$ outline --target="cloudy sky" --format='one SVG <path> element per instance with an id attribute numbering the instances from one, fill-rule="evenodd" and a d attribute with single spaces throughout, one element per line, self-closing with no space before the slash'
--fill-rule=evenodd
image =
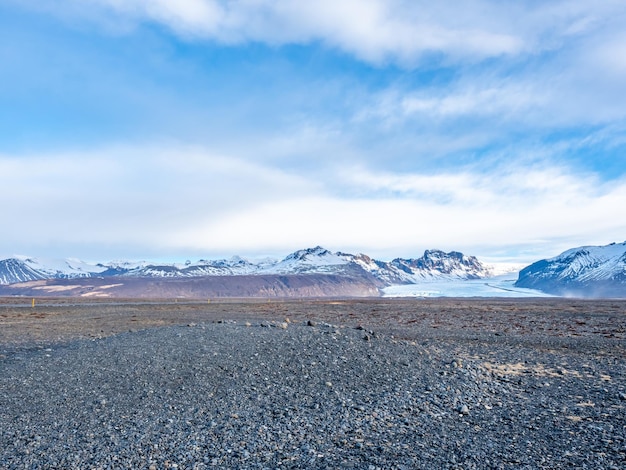
<path id="1" fill-rule="evenodd" d="M 0 256 L 19 254 L 104 260 L 122 258 L 177 259 L 206 257 L 284 255 L 296 249 L 319 245 L 335 251 L 363 252 L 382 259 L 418 256 L 427 248 L 462 251 L 492 261 L 534 261 L 576 246 L 626 240 L 626 4 L 623 0 L 516 1 L 474 0 L 427 1 L 405 0 L 0 0 Z"/>

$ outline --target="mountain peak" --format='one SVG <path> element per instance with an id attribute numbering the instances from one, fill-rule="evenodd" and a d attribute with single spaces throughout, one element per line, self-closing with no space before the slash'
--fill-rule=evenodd
<path id="1" fill-rule="evenodd" d="M 29 258 L 4 260 L 0 264 L 0 284 L 10 284 L 31 280 L 88 277 L 182 278 L 214 276 L 322 274 L 365 279 L 379 286 L 406 284 L 427 280 L 452 278 L 457 279 L 472 279 L 485 277 L 490 273 L 476 258 L 457 252 L 444 253 L 440 250 L 426 250 L 422 259 L 396 259 L 391 262 L 378 261 L 364 254 L 355 255 L 341 252 L 334 253 L 320 246 L 294 251 L 281 261 L 269 260 L 254 262 L 235 256 L 228 260 L 202 260 L 177 264 L 141 262 L 117 261 L 107 263 L 89 264 L 76 260 L 42 260 Z"/>
<path id="2" fill-rule="evenodd" d="M 313 256 L 321 257 L 333 254 L 330 251 L 318 245 L 317 247 L 311 248 L 302 249 L 294 252 L 287 256 L 285 259 L 304 260 L 310 257 L 315 257 Z"/>
<path id="3" fill-rule="evenodd" d="M 527 287 L 541 290 L 545 292 L 559 295 L 589 297 L 626 297 L 626 242 L 618 244 L 614 243 L 603 246 L 586 246 L 578 247 L 567 250 L 555 257 L 538 261 L 522 269 L 515 285 L 519 287 Z"/>

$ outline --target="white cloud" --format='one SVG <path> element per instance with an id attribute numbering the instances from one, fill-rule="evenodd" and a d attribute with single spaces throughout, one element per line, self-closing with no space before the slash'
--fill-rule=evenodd
<path id="1" fill-rule="evenodd" d="M 531 110 L 535 110 L 545 104 L 545 92 L 522 84 L 505 84 L 498 86 L 476 87 L 476 85 L 451 92 L 447 91 L 439 96 L 433 98 L 431 93 L 424 92 L 419 94 L 414 94 L 403 97 L 398 105 L 403 115 L 426 114 L 432 118 L 442 117 L 451 118 L 462 116 L 468 116 L 474 118 L 481 116 L 491 116 L 498 115 L 502 117 L 514 116 Z M 441 93 L 442 89 L 436 92 Z"/>
<path id="2" fill-rule="evenodd" d="M 502 2 L 491 0 L 464 0 L 432 2 L 411 0 L 319 0 L 315 2 L 290 0 L 96 0 L 12 0 L 14 3 L 77 21 L 86 20 L 99 22 L 109 29 L 127 30 L 128 22 L 154 22 L 165 26 L 175 33 L 190 39 L 204 38 L 226 44 L 260 42 L 274 45 L 322 43 L 374 64 L 392 63 L 406 67 L 417 66 L 424 56 L 433 55 L 445 61 L 469 63 L 491 58 L 523 56 L 527 57 L 560 49 L 579 38 L 602 34 L 610 40 L 613 34 L 620 35 L 626 10 L 622 0 L 606 0 L 597 4 L 582 0 Z"/>
<path id="3" fill-rule="evenodd" d="M 230 117 L 223 136 L 211 126 L 220 119 L 208 111 L 215 103 L 200 90 L 206 70 L 191 57 L 172 60 L 154 53 L 164 70 L 198 69 L 195 79 L 170 85 L 155 67 L 144 69 L 156 74 L 147 81 L 130 82 L 146 114 L 174 116 L 154 129 L 152 135 L 175 135 L 172 126 L 199 128 L 183 136 L 221 148 L 220 154 L 198 147 L 109 148 L 95 152 L 0 158 L 0 198 L 14 203 L 0 207 L 2 219 L 19 222 L 0 236 L 3 247 L 64 243 L 70 248 L 82 242 L 154 250 L 237 253 L 243 250 L 282 250 L 320 243 L 339 249 L 381 250 L 382 245 L 400 256 L 416 247 L 460 249 L 482 246 L 527 246 L 537 241 L 563 240 L 563 244 L 620 242 L 626 227 L 617 215 L 626 196 L 624 178 L 608 183 L 593 174 L 576 173 L 554 162 L 583 157 L 576 145 L 595 150 L 624 144 L 626 113 L 626 38 L 622 30 L 626 14 L 623 0 L 541 2 L 357 0 L 307 2 L 294 0 L 179 0 L 37 0 L 37 8 L 69 18 L 87 29 L 97 17 L 107 25 L 122 24 L 121 33 L 141 22 L 154 22 L 192 42 L 211 44 L 319 44 L 377 65 L 392 64 L 409 68 L 426 66 L 411 73 L 390 67 L 378 76 L 376 70 L 343 74 L 342 63 L 324 64 L 326 75 L 289 74 L 301 87 L 293 89 L 285 78 L 278 99 L 274 89 L 260 100 L 258 86 L 235 88 L 240 93 L 225 97 L 244 110 Z M 188 95 L 167 94 L 182 83 L 194 91 Z M 133 83 L 164 83 L 149 92 Z M 93 77 L 93 84 L 102 79 L 104 66 Z M 307 94 L 306 99 L 291 100 L 290 94 Z M 240 118 L 253 108 L 254 119 Z M 524 162 L 506 167 L 505 160 Z M 600 163 L 604 157 L 597 151 L 594 160 Z"/>
<path id="4" fill-rule="evenodd" d="M 478 171 L 463 169 L 433 174 L 377 172 L 364 168 L 345 168 L 332 179 L 319 177 L 330 170 L 324 167 L 317 172 L 295 174 L 240 159 L 216 156 L 204 148 L 173 147 L 167 148 L 111 148 L 93 153 L 20 157 L 0 156 L 0 198 L 17 202 L 1 206 L 0 215 L 4 221 L 16 221 L 0 234 L 0 245 L 36 255 L 33 250 L 55 247 L 65 256 L 119 256 L 118 250 L 134 250 L 135 256 L 231 254 L 279 253 L 320 243 L 334 249 L 361 251 L 377 256 L 409 256 L 427 248 L 455 249 L 487 256 L 506 247 L 510 251 L 538 243 L 541 250 L 551 241 L 550 255 L 558 242 L 564 248 L 583 243 L 602 243 L 624 239 L 626 224 L 619 216 L 626 196 L 626 179 L 603 184 L 595 175 L 574 174 L 562 168 L 510 166 Z"/>
<path id="5" fill-rule="evenodd" d="M 489 244 L 491 250 L 504 246 L 529 245 L 539 240 L 557 242 L 564 248 L 580 243 L 600 243 L 622 240 L 626 225 L 617 215 L 626 194 L 626 180 L 610 183 L 601 183 L 595 175 L 576 175 L 556 167 L 541 167 L 527 168 L 512 165 L 508 168 L 497 168 L 492 171 L 447 173 L 430 176 L 368 172 L 354 172 L 350 184 L 363 186 L 377 192 L 378 198 L 374 203 L 378 231 L 380 235 L 392 228 L 394 235 L 387 240 L 385 246 L 398 244 L 407 248 L 411 243 L 425 247 L 442 246 L 448 249 L 470 249 Z M 349 231 L 350 226 L 358 226 L 358 222 L 347 216 L 344 222 L 344 231 Z M 368 230 L 363 234 L 354 234 L 354 238 L 367 237 L 372 233 Z M 353 202 L 357 207 L 368 198 Z M 546 249 L 544 242 L 534 250 Z M 347 214 L 359 212 L 346 210 Z M 548 249 L 555 250 L 554 244 Z"/>
<path id="6" fill-rule="evenodd" d="M 14 204 L 4 204 L 0 209 L 0 218 L 16 221 L 15 230 L 4 231 L 0 236 L 1 246 L 27 249 L 48 244 L 70 246 L 87 244 L 97 249 L 98 245 L 152 251 L 180 246 L 172 236 L 181 226 L 190 227 L 248 208 L 251 204 L 270 203 L 284 198 L 286 194 L 305 195 L 314 192 L 316 184 L 298 176 L 238 159 L 221 157 L 201 149 L 181 146 L 174 148 L 110 148 L 95 152 L 12 157 L 0 155 L 0 198 Z"/>
<path id="7" fill-rule="evenodd" d="M 99 8 L 100 14 L 113 13 L 124 20 L 157 22 L 186 37 L 201 37 L 229 44 L 253 41 L 277 45 L 321 42 L 332 48 L 337 48 L 362 60 L 378 64 L 391 62 L 412 68 L 426 54 L 442 54 L 456 61 L 474 61 L 486 58 L 530 52 L 542 48 L 541 36 L 571 34 L 573 21 L 581 23 L 591 9 L 587 8 L 570 19 L 572 7 L 551 10 L 550 25 L 543 19 L 541 13 L 545 6 L 509 4 L 487 0 L 460 0 L 453 2 L 434 2 L 399 0 L 320 0 L 313 2 L 294 0 L 182 0 L 174 2 L 163 0 L 39 0 L 31 3 L 31 8 L 46 9 L 53 14 L 95 19 L 94 10 Z M 111 25 L 109 18 L 103 18 L 104 24 Z"/>
<path id="8" fill-rule="evenodd" d="M 192 230 L 184 229 L 175 237 L 185 246 L 201 247 L 207 245 L 231 252 L 261 250 L 278 251 L 320 244 L 336 249 L 364 251 L 374 255 L 407 256 L 415 254 L 426 248 L 456 249 L 475 254 L 477 249 L 488 250 L 479 254 L 488 255 L 504 247 L 514 250 L 518 246 L 537 244 L 534 248 L 535 253 L 545 250 L 541 256 L 582 243 L 618 241 L 623 238 L 626 224 L 615 216 L 626 193 L 626 184 L 622 185 L 597 198 L 582 196 L 571 201 L 566 192 L 560 198 L 540 204 L 532 204 L 515 197 L 506 196 L 488 201 L 444 204 L 428 199 L 394 198 L 368 199 L 339 199 L 328 197 L 296 198 L 267 205 L 255 206 Z M 249 237 L 250 230 L 254 232 L 255 237 Z"/>
<path id="9" fill-rule="evenodd" d="M 224 21 L 225 13 L 219 2 L 200 0 L 178 0 L 174 2 L 166 0 L 96 0 L 97 3 L 103 3 L 121 14 L 137 17 L 145 17 L 169 26 L 181 32 L 191 32 L 212 31 L 219 27 L 220 23 Z"/>
<path id="10" fill-rule="evenodd" d="M 76 0 L 73 4 L 101 5 L 125 17 L 158 22 L 183 35 L 204 37 L 227 43 L 255 41 L 277 44 L 304 43 L 319 41 L 373 63 L 390 62 L 412 66 L 425 54 L 441 53 L 455 60 L 470 61 L 499 56 L 538 52 L 559 47 L 571 37 L 587 34 L 592 30 L 604 27 L 605 20 L 623 12 L 623 2 L 608 1 L 598 5 L 583 1 L 556 1 L 540 4 L 533 2 L 502 3 L 491 0 L 459 0 L 452 2 L 437 2 L 394 0 L 319 0 L 313 3 L 294 0 L 183 0 L 175 2 L 164 0 Z"/>

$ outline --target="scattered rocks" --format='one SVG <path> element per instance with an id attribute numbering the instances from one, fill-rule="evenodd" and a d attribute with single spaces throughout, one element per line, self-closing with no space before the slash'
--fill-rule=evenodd
<path id="1" fill-rule="evenodd" d="M 8 468 L 350 468 L 590 468 L 622 468 L 626 458 L 626 426 L 623 379 L 626 369 L 619 351 L 593 355 L 597 349 L 571 340 L 571 348 L 557 348 L 551 343 L 525 343 L 508 338 L 490 342 L 487 335 L 469 340 L 438 337 L 436 341 L 405 341 L 387 334 L 375 336 L 363 327 L 342 329 L 336 325 L 269 321 L 238 323 L 203 323 L 203 328 L 171 327 L 127 333 L 97 341 L 78 341 L 54 347 L 48 359 L 37 349 L 7 352 L 0 365 L 0 461 Z"/>

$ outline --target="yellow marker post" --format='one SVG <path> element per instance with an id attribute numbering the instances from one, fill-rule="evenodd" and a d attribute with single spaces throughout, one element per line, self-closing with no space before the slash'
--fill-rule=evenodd
<path id="1" fill-rule="evenodd" d="M 32 302 L 32 308 L 36 307 L 35 306 L 35 300 L 33 297 Z"/>
<path id="2" fill-rule="evenodd" d="M 208 298 L 207 303 L 210 304 L 210 299 L 209 300 Z"/>

